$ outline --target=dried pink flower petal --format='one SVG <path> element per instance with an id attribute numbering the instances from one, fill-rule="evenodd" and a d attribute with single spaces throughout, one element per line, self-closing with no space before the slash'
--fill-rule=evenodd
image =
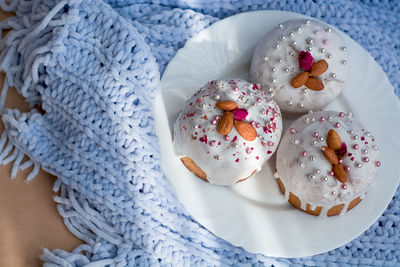
<path id="1" fill-rule="evenodd" d="M 300 51 L 299 54 L 298 59 L 300 68 L 305 71 L 309 71 L 311 68 L 314 62 L 314 60 L 311 54 L 307 51 Z"/>
<path id="2" fill-rule="evenodd" d="M 341 156 L 342 157 L 346 155 L 347 151 L 347 147 L 346 143 L 343 142 L 341 145 L 341 147 L 338 153 L 340 157 Z"/>
<path id="3" fill-rule="evenodd" d="M 236 121 L 240 121 L 245 120 L 248 114 L 247 110 L 245 109 L 236 108 L 236 109 L 232 111 L 234 116 L 234 120 Z"/>

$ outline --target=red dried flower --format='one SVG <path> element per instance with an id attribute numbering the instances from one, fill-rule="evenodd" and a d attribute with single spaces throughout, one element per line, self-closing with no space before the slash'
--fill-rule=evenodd
<path id="1" fill-rule="evenodd" d="M 309 71 L 311 68 L 314 62 L 314 60 L 311 54 L 307 51 L 300 51 L 299 54 L 298 59 L 300 68 L 305 71 Z"/>

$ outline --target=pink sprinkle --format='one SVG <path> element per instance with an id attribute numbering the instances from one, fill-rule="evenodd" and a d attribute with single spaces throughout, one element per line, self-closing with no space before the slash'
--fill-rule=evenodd
<path id="1" fill-rule="evenodd" d="M 221 116 L 218 115 L 214 116 L 214 120 L 218 120 L 217 121 L 221 118 L 219 117 Z"/>
<path id="2" fill-rule="evenodd" d="M 203 101 L 199 98 L 197 98 L 196 101 L 196 103 L 201 103 Z"/>
<path id="3" fill-rule="evenodd" d="M 268 141 L 267 144 L 269 146 L 273 146 L 274 144 L 272 141 Z"/>
<path id="4" fill-rule="evenodd" d="M 375 164 L 376 167 L 380 167 L 381 166 L 381 162 L 380 161 L 376 161 Z"/>
<path id="5" fill-rule="evenodd" d="M 260 128 L 261 124 L 260 126 L 260 123 L 256 123 L 255 126 L 256 128 Z"/>
<path id="6" fill-rule="evenodd" d="M 210 142 L 210 146 L 215 146 L 216 142 L 215 140 L 214 140 Z"/>
<path id="7" fill-rule="evenodd" d="M 319 136 L 318 132 L 314 132 L 313 135 L 313 137 L 318 137 Z"/>
<path id="8" fill-rule="evenodd" d="M 234 88 L 233 86 L 233 91 L 238 92 L 239 90 L 239 88 L 235 86 Z"/>
<path id="9" fill-rule="evenodd" d="M 342 164 L 343 162 L 342 158 L 341 160 L 340 158 L 339 163 Z"/>
<path id="10" fill-rule="evenodd" d="M 339 115 L 339 117 L 344 117 L 345 113 L 344 115 L 344 112 L 340 112 Z"/>
<path id="11" fill-rule="evenodd" d="M 207 137 L 205 134 L 204 136 L 199 138 L 199 141 L 202 142 L 206 143 L 207 145 Z"/>
<path id="12" fill-rule="evenodd" d="M 246 148 L 246 152 L 247 154 L 251 154 L 252 150 L 250 148 Z"/>
<path id="13" fill-rule="evenodd" d="M 351 153 L 346 154 L 350 157 L 351 155 L 352 157 L 352 153 Z"/>
<path id="14" fill-rule="evenodd" d="M 260 84 L 253 84 L 253 88 L 252 86 L 253 89 L 258 89 L 256 90 L 260 89 L 261 85 L 260 87 Z"/>
<path id="15" fill-rule="evenodd" d="M 252 121 L 251 121 L 251 124 L 254 128 L 256 124 L 256 122 Z"/>
<path id="16" fill-rule="evenodd" d="M 355 144 L 354 143 L 353 148 L 357 150 L 359 147 L 359 145 L 357 144 Z"/>
<path id="17" fill-rule="evenodd" d="M 335 128 L 340 128 L 340 126 L 341 126 L 339 122 L 338 122 L 336 123 L 335 124 Z"/>
<path id="18" fill-rule="evenodd" d="M 247 110 L 245 109 L 235 108 L 237 109 L 233 110 L 234 120 L 239 121 L 245 120 L 248 114 Z"/>
<path id="19" fill-rule="evenodd" d="M 259 156 L 256 156 L 256 159 L 259 160 Z"/>
<path id="20" fill-rule="evenodd" d="M 298 58 L 300 68 L 305 71 L 306 71 L 310 70 L 313 64 L 314 60 L 310 53 L 307 51 L 300 51 Z"/>
<path id="21" fill-rule="evenodd" d="M 239 162 L 239 158 L 238 157 L 235 161 L 237 164 Z"/>
<path id="22" fill-rule="evenodd" d="M 237 136 L 235 136 L 232 140 L 231 142 L 235 142 L 237 140 Z"/>
<path id="23" fill-rule="evenodd" d="M 346 166 L 344 167 L 345 171 L 349 172 L 351 169 L 351 167 L 350 166 Z"/>
<path id="24" fill-rule="evenodd" d="M 261 103 L 262 101 L 262 99 L 261 98 L 257 98 L 256 101 L 257 103 Z"/>
<path id="25" fill-rule="evenodd" d="M 307 157 L 308 153 L 305 151 L 303 151 L 302 154 L 303 157 Z"/>
<path id="26" fill-rule="evenodd" d="M 290 128 L 289 130 L 290 134 L 295 134 L 296 132 L 297 131 L 293 128 Z"/>
<path id="27" fill-rule="evenodd" d="M 365 139 L 365 137 L 361 137 L 361 140 L 364 141 Z"/>
<path id="28" fill-rule="evenodd" d="M 368 144 L 367 140 L 365 143 L 364 141 L 364 144 Z"/>
<path id="29" fill-rule="evenodd" d="M 271 154 L 273 152 L 268 150 L 267 153 L 267 154 Z"/>
<path id="30" fill-rule="evenodd" d="M 225 135 L 224 138 L 225 141 L 229 141 L 230 139 L 231 138 L 227 135 Z"/>
<path id="31" fill-rule="evenodd" d="M 342 189 L 345 189 L 343 190 L 347 189 L 347 185 L 345 184 L 344 184 L 342 185 Z"/>
<path id="32" fill-rule="evenodd" d="M 328 174 L 328 175 L 333 176 L 334 176 L 334 172 L 333 171 L 329 171 Z"/>
<path id="33" fill-rule="evenodd" d="M 217 121 L 216 120 L 212 120 L 211 123 L 212 125 L 216 125 L 217 123 Z"/>
<path id="34" fill-rule="evenodd" d="M 365 162 L 369 162 L 369 158 L 368 157 L 364 157 L 363 160 Z"/>
<path id="35" fill-rule="evenodd" d="M 218 145 L 221 145 L 221 142 L 219 140 Z"/>
<path id="36" fill-rule="evenodd" d="M 326 118 L 324 117 L 320 117 L 319 121 L 321 122 L 325 122 L 326 120 Z"/>
<path id="37" fill-rule="evenodd" d="M 354 157 L 351 157 L 350 160 L 353 161 L 354 161 Z"/>

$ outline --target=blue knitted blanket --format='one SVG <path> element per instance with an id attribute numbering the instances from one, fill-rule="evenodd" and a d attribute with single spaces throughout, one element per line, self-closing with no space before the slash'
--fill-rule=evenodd
<path id="1" fill-rule="evenodd" d="M 273 258 L 247 252 L 220 239 L 199 224 L 186 212 L 160 168 L 160 151 L 155 133 L 151 104 L 159 86 L 160 77 L 166 65 L 186 40 L 219 19 L 244 11 L 274 9 L 298 12 L 323 20 L 339 28 L 366 48 L 385 71 L 399 96 L 400 82 L 400 7 L 399 1 L 356 1 L 334 0 L 321 1 L 305 0 L 294 1 L 230 0 L 47 0 L 0 0 L 0 7 L 17 15 L 0 23 L 0 29 L 12 29 L 1 41 L 0 70 L 7 72 L 1 99 L 4 101 L 8 86 L 14 86 L 32 107 L 30 113 L 22 113 L 17 110 L 5 109 L 2 116 L 6 129 L 0 139 L 0 159 L 2 164 L 13 162 L 12 177 L 20 170 L 33 166 L 27 180 L 31 180 L 41 167 L 58 177 L 53 189 L 61 194 L 55 197 L 59 212 L 69 230 L 85 242 L 71 253 L 60 250 L 49 251 L 45 249 L 41 259 L 49 266 L 168 266 L 317 265 L 334 264 L 395 266 L 400 264 L 400 196 L 398 190 L 386 211 L 365 233 L 348 244 L 327 253 L 306 258 L 291 259 Z M 34 109 L 35 104 L 43 107 L 44 114 Z"/>

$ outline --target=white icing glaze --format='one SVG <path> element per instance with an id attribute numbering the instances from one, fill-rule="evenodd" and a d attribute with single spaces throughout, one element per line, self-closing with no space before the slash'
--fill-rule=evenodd
<path id="1" fill-rule="evenodd" d="M 283 113 L 288 114 L 305 113 L 309 110 L 321 110 L 335 98 L 340 94 L 343 84 L 346 80 L 348 69 L 349 55 L 343 40 L 337 31 L 330 29 L 328 25 L 311 19 L 309 23 L 305 23 L 305 20 L 289 20 L 283 24 L 283 28 L 277 27 L 270 32 L 258 43 L 252 59 L 250 70 L 250 74 L 252 81 L 260 83 L 263 90 L 269 90 L 273 95 L 275 100 L 279 105 Z M 329 66 L 326 72 L 319 76 L 325 87 L 322 91 L 313 91 L 304 86 L 297 88 L 292 88 L 291 83 L 292 79 L 302 71 L 299 66 L 298 59 L 298 55 L 300 51 L 307 51 L 308 47 L 312 48 L 310 52 L 316 62 L 321 59 L 325 59 L 328 62 Z M 300 27 L 300 32 L 296 29 Z M 297 45 L 292 45 L 294 41 Z M 324 48 L 324 52 L 320 51 Z"/>
<path id="2" fill-rule="evenodd" d="M 326 218 L 326 213 L 331 207 L 342 203 L 346 205 L 342 208 L 346 211 L 350 202 L 357 197 L 363 198 L 373 183 L 377 167 L 376 163 L 379 149 L 373 149 L 376 145 L 374 137 L 356 120 L 350 116 L 334 111 L 322 111 L 304 115 L 296 120 L 283 135 L 277 153 L 277 169 L 278 175 L 286 190 L 285 199 L 289 198 L 287 192 L 293 192 L 301 201 L 302 205 L 309 204 L 313 207 L 322 206 L 321 216 Z M 342 142 L 347 144 L 347 152 L 343 160 L 343 166 L 349 166 L 348 181 L 344 185 L 329 173 L 332 169 L 331 165 L 325 158 L 321 150 L 322 146 L 327 146 L 326 139 L 327 134 L 330 129 L 334 129 L 338 134 Z M 294 144 L 292 140 L 299 140 L 298 144 Z M 358 163 L 362 164 L 361 168 L 356 167 Z M 324 137 L 323 142 L 318 138 Z M 368 163 L 364 160 L 368 157 Z M 354 145 L 358 145 L 357 150 Z M 328 178 L 324 182 L 324 177 Z"/>
<path id="3" fill-rule="evenodd" d="M 262 166 L 275 151 L 279 142 L 282 130 L 282 120 L 279 106 L 263 91 L 259 90 L 259 85 L 250 83 L 243 80 L 219 80 L 210 82 L 200 89 L 187 101 L 174 125 L 174 147 L 177 154 L 190 157 L 207 175 L 207 180 L 211 183 L 223 185 L 231 185 L 241 179 L 248 177 L 255 171 L 260 171 Z M 224 100 L 235 101 L 240 109 L 246 109 L 248 113 L 245 121 L 250 122 L 254 121 L 258 137 L 253 141 L 247 141 L 240 136 L 234 127 L 228 135 L 230 139 L 225 141 L 225 137 L 217 132 L 218 119 L 214 125 L 212 122 L 216 116 L 222 117 L 223 111 L 215 107 L 216 103 Z M 214 140 L 214 146 L 211 145 Z"/>

